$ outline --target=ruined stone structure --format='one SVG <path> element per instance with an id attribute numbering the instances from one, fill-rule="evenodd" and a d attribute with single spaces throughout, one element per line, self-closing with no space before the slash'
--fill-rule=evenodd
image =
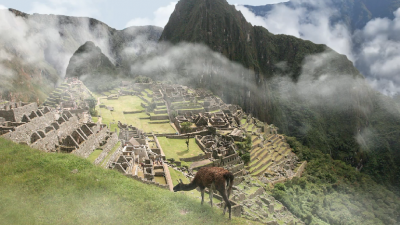
<path id="1" fill-rule="evenodd" d="M 86 158 L 97 148 L 107 144 L 113 147 L 116 144 L 115 139 L 109 138 L 116 134 L 111 133 L 105 125 L 90 123 L 81 123 L 77 116 L 68 111 L 60 111 L 47 107 L 38 108 L 36 103 L 9 103 L 3 106 L 3 110 L 0 110 L 0 114 L 6 121 L 0 126 L 1 136 L 14 142 L 28 145 L 33 148 L 39 149 L 46 152 L 60 152 L 73 153 L 79 156 Z M 108 143 L 109 139 L 114 141 Z"/>
<path id="2" fill-rule="evenodd" d="M 243 173 L 244 165 L 237 151 L 237 148 L 232 137 L 223 135 L 208 135 L 204 136 L 196 135 L 195 140 L 198 145 L 205 153 L 205 157 L 209 157 L 212 163 L 204 166 L 219 166 L 223 167 L 227 169 L 235 175 L 242 175 Z"/>
<path id="3" fill-rule="evenodd" d="M 113 156 L 113 161 L 109 166 L 109 168 L 117 170 L 125 175 L 145 183 L 154 184 L 163 188 L 172 189 L 172 180 L 171 180 L 168 168 L 164 166 L 165 155 L 160 144 L 159 143 L 156 136 L 153 136 L 153 140 L 150 140 L 144 133 L 144 132 L 132 126 L 118 122 L 118 126 L 120 129 L 119 139 L 124 147 L 117 155 Z M 154 142 L 151 148 L 149 142 Z"/>
<path id="4" fill-rule="evenodd" d="M 66 78 L 64 82 L 52 92 L 43 104 L 43 105 L 66 110 L 81 109 L 87 109 L 87 104 L 85 100 L 93 96 L 89 89 L 83 84 L 83 82 L 76 78 Z"/>

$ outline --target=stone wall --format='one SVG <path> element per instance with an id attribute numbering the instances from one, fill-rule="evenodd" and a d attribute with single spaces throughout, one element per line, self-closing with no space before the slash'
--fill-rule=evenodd
<path id="1" fill-rule="evenodd" d="M 146 180 L 142 178 L 135 175 L 129 174 L 125 174 L 126 177 L 131 178 L 135 180 L 139 181 L 146 184 L 152 185 L 165 189 L 170 190 L 170 189 L 169 185 L 163 185 L 153 181 Z"/>
<path id="2" fill-rule="evenodd" d="M 117 149 L 110 157 L 107 163 L 103 164 L 106 165 L 103 167 L 107 169 L 110 168 L 111 164 L 116 161 L 119 156 L 122 152 L 123 149 L 121 144 Z"/>
<path id="3" fill-rule="evenodd" d="M 205 146 L 201 141 L 201 136 L 196 135 L 195 137 L 195 141 L 196 143 L 203 152 L 205 152 L 206 148 Z"/>
<path id="4" fill-rule="evenodd" d="M 165 176 L 167 183 L 168 186 L 170 191 L 173 192 L 173 183 L 169 170 L 168 165 L 165 163 L 163 163 L 163 167 L 165 174 Z"/>
<path id="5" fill-rule="evenodd" d="M 238 203 L 232 200 L 229 200 L 231 204 L 231 212 L 232 216 L 239 217 L 241 217 L 242 209 L 242 205 L 241 205 Z M 223 202 L 224 202 L 224 201 L 221 195 L 214 193 L 213 196 L 215 198 Z M 205 192 L 209 193 L 209 190 L 207 189 L 206 188 Z"/>
<path id="6" fill-rule="evenodd" d="M 215 110 L 220 110 L 220 106 L 213 105 L 215 106 L 205 107 L 204 107 L 206 112 L 217 111 Z"/>
<path id="7" fill-rule="evenodd" d="M 298 169 L 293 177 L 298 177 L 300 178 L 306 167 L 307 163 L 307 161 L 304 161 Z"/>
<path id="8" fill-rule="evenodd" d="M 148 104 L 150 104 L 150 102 L 146 99 L 141 96 L 138 95 L 138 96 L 140 99 Z"/>
<path id="9" fill-rule="evenodd" d="M 253 193 L 248 196 L 248 199 L 251 199 L 257 196 L 262 195 L 265 191 L 263 187 L 261 187 L 258 189 Z"/>
<path id="10" fill-rule="evenodd" d="M 151 115 L 150 118 L 150 120 L 169 120 L 169 116 L 167 115 L 159 115 L 155 116 Z"/>
<path id="11" fill-rule="evenodd" d="M 134 114 L 146 112 L 144 110 L 140 110 L 138 111 L 123 111 L 123 114 Z"/>
<path id="12" fill-rule="evenodd" d="M 12 109 L 12 110 L 14 113 L 15 122 L 21 122 L 22 117 L 26 114 L 29 115 L 32 111 L 36 112 L 38 109 L 37 103 L 32 103 L 16 108 Z"/>
<path id="13" fill-rule="evenodd" d="M 233 184 L 235 186 L 236 186 L 243 182 L 245 179 L 242 175 L 241 177 L 235 177 Z"/>
<path id="14" fill-rule="evenodd" d="M 200 161 L 204 159 L 206 159 L 206 155 L 202 154 L 197 156 L 186 158 L 179 158 L 180 161 L 191 162 Z"/>
<path id="15" fill-rule="evenodd" d="M 26 123 L 17 127 L 16 126 L 14 131 L 3 135 L 4 138 L 11 140 L 17 143 L 23 142 L 24 143 L 30 144 L 30 138 L 33 132 L 36 131 L 42 130 L 44 131 L 46 127 L 51 125 L 52 121 L 53 123 L 55 119 L 55 114 L 53 113 L 48 113 L 41 117 L 38 117 L 34 118 L 28 123 Z"/>
<path id="16" fill-rule="evenodd" d="M 183 115 L 188 112 L 192 112 L 194 114 L 204 113 L 206 111 L 203 109 L 189 110 L 183 109 L 179 109 L 181 110 L 177 110 L 177 114 L 179 115 Z"/>
<path id="17" fill-rule="evenodd" d="M 15 122 L 14 111 L 12 110 L 0 110 L 0 117 L 2 117 L 7 121 Z"/>
<path id="18" fill-rule="evenodd" d="M 87 140 L 86 140 L 80 144 L 78 149 L 73 153 L 84 158 L 90 157 L 89 156 L 95 149 L 99 147 L 101 142 L 106 138 L 107 134 L 107 132 L 109 132 L 108 128 L 104 128 L 98 133 L 96 133 L 89 136 Z"/>
<path id="19" fill-rule="evenodd" d="M 36 141 L 35 143 L 31 144 L 30 143 L 30 147 L 37 149 L 39 149 L 46 152 L 52 152 L 56 151 L 56 146 L 60 145 L 59 144 L 59 141 L 57 133 L 57 130 L 53 130 L 49 132 L 47 132 L 45 137 Z"/>
<path id="20" fill-rule="evenodd" d="M 174 134 L 174 135 L 167 136 L 167 138 L 174 139 L 187 139 L 188 135 L 189 135 L 190 138 L 195 138 L 197 135 L 204 136 L 209 134 L 209 131 L 205 130 L 200 130 L 202 131 L 199 131 L 188 133 L 183 134 L 179 135 Z"/>
<path id="21" fill-rule="evenodd" d="M 240 163 L 242 164 L 237 164 L 227 168 L 230 172 L 234 174 L 238 172 L 243 170 L 244 168 L 244 163 Z"/>
<path id="22" fill-rule="evenodd" d="M 292 179 L 295 177 L 299 177 L 300 178 L 306 167 L 307 163 L 307 161 L 304 161 L 301 165 L 297 170 L 295 174 L 291 177 L 287 178 L 288 177 L 283 177 L 277 180 L 276 180 L 269 182 L 273 185 L 277 184 L 278 183 L 282 183 Z"/>
<path id="23" fill-rule="evenodd" d="M 102 147 L 103 151 L 102 152 L 99 156 L 95 161 L 94 164 L 97 165 L 105 159 L 105 158 L 114 147 L 117 144 L 118 140 L 118 135 L 115 133 L 113 133 L 109 139 L 108 139 L 106 144 L 103 146 Z"/>
<path id="24" fill-rule="evenodd" d="M 164 152 L 163 151 L 162 147 L 159 142 L 156 135 L 153 135 L 154 141 L 156 143 L 157 149 L 159 149 L 160 154 L 158 154 L 162 156 L 160 157 L 164 160 L 166 160 L 166 157 Z"/>
<path id="25" fill-rule="evenodd" d="M 231 155 L 223 158 L 222 160 L 222 164 L 226 166 L 229 165 L 235 165 L 239 162 L 240 162 L 241 159 L 239 155 L 238 154 L 238 153 Z"/>
<path id="26" fill-rule="evenodd" d="M 169 112 L 166 110 L 154 110 L 154 114 L 166 114 Z"/>

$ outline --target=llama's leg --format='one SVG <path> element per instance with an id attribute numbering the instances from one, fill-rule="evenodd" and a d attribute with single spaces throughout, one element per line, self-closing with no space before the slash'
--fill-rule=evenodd
<path id="1" fill-rule="evenodd" d="M 229 211 L 229 219 L 231 219 L 231 204 L 227 196 L 227 193 L 225 189 L 223 192 L 220 192 L 225 202 L 224 214 L 225 214 L 225 210 L 226 206 L 228 207 Z"/>
<path id="2" fill-rule="evenodd" d="M 223 214 L 224 216 L 226 211 L 227 205 L 227 204 L 225 204 L 223 212 Z M 226 196 L 227 192 L 226 190 L 223 190 L 222 194 L 220 191 L 220 193 L 222 197 L 224 192 Z M 229 196 L 228 194 L 228 198 L 229 200 Z"/>
<path id="3" fill-rule="evenodd" d="M 212 203 L 213 198 L 213 194 L 215 187 L 214 183 L 212 184 L 211 185 L 209 189 L 209 195 L 211 207 L 213 207 L 213 201 Z"/>
<path id="4" fill-rule="evenodd" d="M 204 200 L 204 196 L 205 188 L 204 188 L 202 189 L 201 190 L 201 197 L 202 199 L 201 204 L 203 205 Z"/>
<path id="5" fill-rule="evenodd" d="M 213 207 L 213 201 L 212 203 L 213 197 L 213 189 L 209 189 L 209 195 L 211 207 Z"/>

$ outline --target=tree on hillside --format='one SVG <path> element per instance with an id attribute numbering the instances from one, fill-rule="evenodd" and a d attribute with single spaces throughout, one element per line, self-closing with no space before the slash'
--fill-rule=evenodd
<path id="1" fill-rule="evenodd" d="M 192 124 L 191 122 L 185 122 L 181 124 L 181 133 L 186 133 L 190 132 Z M 186 144 L 189 151 L 189 139 L 190 135 L 188 133 L 188 139 L 186 140 Z"/>
<path id="2" fill-rule="evenodd" d="M 84 100 L 87 102 L 89 109 L 89 113 L 90 111 L 91 116 L 97 116 L 97 110 L 95 108 L 97 104 L 97 100 L 93 97 L 91 97 L 87 99 Z"/>
<path id="3" fill-rule="evenodd" d="M 191 122 L 183 122 L 181 125 L 181 133 L 186 133 L 190 132 L 192 124 Z"/>

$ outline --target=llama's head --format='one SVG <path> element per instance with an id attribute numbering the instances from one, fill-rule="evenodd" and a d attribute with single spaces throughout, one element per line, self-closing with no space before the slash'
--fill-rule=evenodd
<path id="1" fill-rule="evenodd" d="M 184 185 L 181 179 L 179 179 L 178 182 L 178 184 L 173 188 L 174 192 L 181 191 L 183 189 L 183 185 Z"/>

